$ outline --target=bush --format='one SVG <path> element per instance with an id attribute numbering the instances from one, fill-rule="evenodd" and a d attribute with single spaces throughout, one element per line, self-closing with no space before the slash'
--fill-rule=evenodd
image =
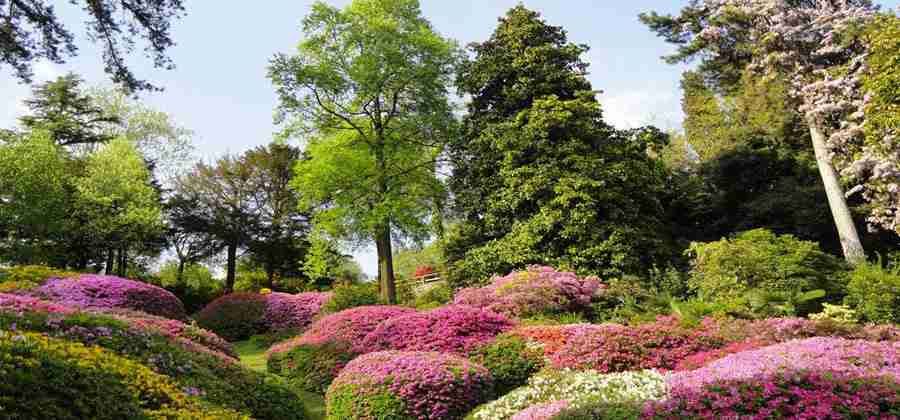
<path id="1" fill-rule="evenodd" d="M 849 275 L 850 279 L 847 286 L 848 292 L 845 302 L 855 309 L 858 314 L 865 320 L 878 323 L 900 323 L 900 267 L 895 267 L 891 269 L 884 269 L 880 265 L 867 263 L 857 265 Z"/>
<path id="2" fill-rule="evenodd" d="M 522 338 L 531 344 L 543 349 L 545 356 L 548 356 L 560 350 L 572 337 L 581 333 L 586 330 L 605 328 L 600 325 L 588 324 L 572 324 L 570 325 L 539 325 L 518 327 L 510 331 L 508 334 Z"/>
<path id="3" fill-rule="evenodd" d="M 572 407 L 566 407 L 554 414 L 550 419 L 555 420 L 593 420 L 597 419 L 612 420 L 631 420 L 640 418 L 642 411 L 643 403 L 632 401 L 610 402 L 604 400 L 600 398 L 587 398 L 583 403 L 578 406 Z"/>
<path id="4" fill-rule="evenodd" d="M 492 342 L 474 351 L 468 358 L 488 369 L 493 377 L 497 394 L 502 395 L 526 383 L 531 376 L 542 368 L 544 364 L 543 350 L 531 346 L 522 338 L 512 335 L 500 335 Z"/>
<path id="5" fill-rule="evenodd" d="M 297 389 L 310 392 L 323 393 L 347 362 L 369 350 L 361 346 L 364 337 L 381 323 L 396 316 L 416 312 L 409 308 L 394 306 L 362 306 L 329 315 L 318 320 L 301 336 L 278 344 L 269 349 L 267 366 L 269 372 L 278 374 L 283 377 Z"/>
<path id="6" fill-rule="evenodd" d="M 249 293 L 233 293 L 215 300 L 196 315 L 197 322 L 202 327 L 210 330 L 230 341 L 238 341 L 247 339 L 254 335 L 284 331 L 300 332 L 311 323 L 329 297 L 329 293 L 314 292 L 304 293 L 294 295 L 276 292 L 267 294 Z"/>
<path id="7" fill-rule="evenodd" d="M 662 375 L 654 371 L 646 371 L 603 374 L 593 371 L 545 370 L 529 379 L 528 385 L 518 388 L 496 400 L 480 406 L 467 417 L 472 420 L 507 420 L 536 405 L 542 405 L 566 400 L 568 408 L 575 408 L 600 402 L 616 403 L 633 402 L 662 399 L 666 394 L 666 385 Z"/>
<path id="8" fill-rule="evenodd" d="M 5 282 L 20 282 L 41 285 L 51 278 L 61 278 L 76 277 L 80 275 L 79 273 L 57 269 L 41 265 L 29 265 L 25 266 L 17 266 L 0 269 L 0 281 Z"/>
<path id="9" fill-rule="evenodd" d="M 248 414 L 260 419 L 302 419 L 303 404 L 288 386 L 276 378 L 250 371 L 239 365 L 230 348 L 221 349 L 222 340 L 203 336 L 205 332 L 194 327 L 181 324 L 177 321 L 152 317 L 141 314 L 139 318 L 132 318 L 132 314 L 100 314 L 72 311 L 59 312 L 42 309 L 17 312 L 10 308 L 22 307 L 21 299 L 34 299 L 21 297 L 19 303 L 3 305 L 3 301 L 12 302 L 7 296 L 0 295 L 0 329 L 13 329 L 39 332 L 58 338 L 104 348 L 121 356 L 143 364 L 158 373 L 172 378 L 182 389 L 189 390 L 204 400 Z M 39 308 L 33 302 L 31 308 Z"/>
<path id="10" fill-rule="evenodd" d="M 445 283 L 441 283 L 427 290 L 414 298 L 413 304 L 417 309 L 424 310 L 433 309 L 450 302 L 453 298 L 453 290 Z"/>
<path id="11" fill-rule="evenodd" d="M 460 419 L 475 406 L 492 395 L 492 383 L 490 373 L 484 368 L 464 358 L 435 352 L 411 352 L 388 351 L 365 354 L 349 363 L 331 385 L 326 393 L 327 419 L 359 419 Z"/>
<path id="12" fill-rule="evenodd" d="M 205 409 L 197 400 L 187 397 L 170 379 L 155 373 L 144 366 L 95 347 L 86 347 L 79 343 L 72 343 L 31 333 L 9 333 L 0 330 L 0 371 L 4 375 L 0 385 L 0 406 L 7 412 L 25 418 L 82 419 L 80 418 L 111 419 L 160 417 L 166 414 L 183 418 L 198 418 Z M 207 415 L 211 418 L 244 418 L 237 413 L 214 407 Z"/>
<path id="13" fill-rule="evenodd" d="M 328 314 L 339 312 L 348 309 L 361 306 L 377 305 L 382 303 L 379 293 L 378 283 L 370 283 L 348 284 L 344 283 L 336 285 L 332 290 L 333 296 L 324 306 L 322 312 Z"/>
<path id="14" fill-rule="evenodd" d="M 185 265 L 181 280 L 178 280 L 178 261 L 167 261 L 159 270 L 157 284 L 176 295 L 184 304 L 189 315 L 195 313 L 223 294 L 224 286 L 222 282 L 213 278 L 212 274 L 207 267 L 197 263 Z"/>
<path id="15" fill-rule="evenodd" d="M 557 271 L 550 267 L 530 266 L 527 271 L 515 272 L 503 277 L 495 277 L 488 286 L 477 288 L 466 288 L 458 291 L 454 299 L 454 304 L 467 305 L 486 308 L 513 317 L 524 317 L 571 312 L 589 313 L 592 301 L 604 286 L 596 277 L 579 277 L 573 273 Z"/>
<path id="16" fill-rule="evenodd" d="M 229 341 L 237 341 L 245 339 L 264 330 L 262 318 L 266 309 L 266 296 L 255 293 L 232 293 L 215 300 L 208 305 L 196 315 L 197 322 L 201 327 L 214 332 Z"/>
<path id="17" fill-rule="evenodd" d="M 601 325 L 597 328 L 586 329 L 573 336 L 555 353 L 549 356 L 552 364 L 555 368 L 567 368 L 583 370 L 590 369 L 605 373 L 645 369 L 673 369 L 679 361 L 692 354 L 720 347 L 726 343 L 718 334 L 716 326 L 711 324 L 694 329 L 683 327 L 676 318 L 661 317 L 657 322 L 630 327 L 613 324 Z"/>
<path id="18" fill-rule="evenodd" d="M 437 351 L 461 354 L 465 354 L 490 341 L 499 334 L 512 328 L 514 324 L 504 316 L 485 309 L 459 305 L 451 305 L 424 312 L 411 313 L 390 319 L 378 325 L 362 342 L 362 347 L 373 351 L 384 350 Z"/>
<path id="19" fill-rule="evenodd" d="M 688 251 L 693 257 L 689 283 L 701 299 L 709 301 L 739 301 L 756 313 L 763 316 L 803 314 L 818 310 L 816 303 L 802 299 L 803 294 L 816 290 L 824 290 L 830 298 L 841 297 L 843 284 L 839 279 L 843 265 L 838 258 L 820 250 L 817 243 L 799 240 L 790 235 L 777 235 L 765 229 L 757 229 L 738 234 L 732 238 L 708 243 L 693 243 Z M 763 303 L 778 302 L 772 305 L 753 305 L 757 300 Z"/>
<path id="20" fill-rule="evenodd" d="M 34 291 L 36 294 L 46 299 L 66 305 L 95 310 L 129 309 L 173 319 L 186 319 L 186 313 L 183 305 L 175 295 L 165 289 L 149 284 L 112 276 L 92 275 L 82 275 L 77 278 L 51 279 Z"/>

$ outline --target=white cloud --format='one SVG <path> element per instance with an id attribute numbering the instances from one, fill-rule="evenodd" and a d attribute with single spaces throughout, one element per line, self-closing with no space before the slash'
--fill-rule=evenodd
<path id="1" fill-rule="evenodd" d="M 654 125 L 663 130 L 680 128 L 682 117 L 679 99 L 674 93 L 664 89 L 658 90 L 635 90 L 614 94 L 604 93 L 599 97 L 604 114 L 604 119 L 613 126 L 624 129 L 637 127 L 645 125 Z"/>

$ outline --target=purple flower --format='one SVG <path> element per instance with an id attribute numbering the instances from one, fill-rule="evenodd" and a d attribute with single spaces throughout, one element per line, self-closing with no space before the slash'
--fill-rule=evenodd
<path id="1" fill-rule="evenodd" d="M 34 292 L 38 296 L 65 305 L 101 311 L 115 309 L 130 309 L 174 319 L 185 319 L 186 315 L 184 307 L 180 300 L 172 293 L 162 288 L 149 284 L 112 276 L 94 275 L 83 275 L 76 278 L 56 279 L 51 279 Z"/>

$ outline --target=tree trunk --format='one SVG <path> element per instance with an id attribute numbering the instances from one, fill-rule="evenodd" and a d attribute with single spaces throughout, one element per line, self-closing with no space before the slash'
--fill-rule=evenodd
<path id="1" fill-rule="evenodd" d="M 115 250 L 111 248 L 108 249 L 107 258 L 105 265 L 105 275 L 113 275 L 114 271 L 115 255 Z"/>
<path id="2" fill-rule="evenodd" d="M 227 268 L 225 289 L 225 293 L 231 293 L 234 287 L 236 271 L 236 257 L 237 245 L 234 243 L 229 243 L 227 249 Z"/>
<path id="3" fill-rule="evenodd" d="M 182 283 L 184 270 L 185 268 L 185 262 L 183 259 L 179 259 L 178 267 L 177 271 L 176 280 L 176 284 L 180 285 Z"/>
<path id="4" fill-rule="evenodd" d="M 376 244 L 379 266 L 379 281 L 382 298 L 389 304 L 394 304 L 397 302 L 396 293 L 396 286 L 393 265 L 392 247 L 390 237 L 390 226 L 376 228 Z"/>
<path id="5" fill-rule="evenodd" d="M 127 273 L 127 248 L 123 247 L 119 250 L 118 277 L 125 277 Z"/>
<path id="6" fill-rule="evenodd" d="M 844 255 L 846 261 L 853 265 L 865 261 L 865 253 L 849 208 L 837 173 L 828 155 L 825 137 L 816 123 L 810 119 L 808 122 L 816 159 L 834 221 L 838 232 Z"/>

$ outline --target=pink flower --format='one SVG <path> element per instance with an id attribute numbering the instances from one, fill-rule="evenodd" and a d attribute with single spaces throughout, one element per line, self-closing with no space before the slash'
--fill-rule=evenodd
<path id="1" fill-rule="evenodd" d="M 157 286 L 113 276 L 93 275 L 82 275 L 76 278 L 51 279 L 34 291 L 37 296 L 65 305 L 95 310 L 130 309 L 141 311 L 152 315 L 156 315 L 174 319 L 185 319 L 186 315 L 184 307 L 180 300 L 172 293 Z"/>

